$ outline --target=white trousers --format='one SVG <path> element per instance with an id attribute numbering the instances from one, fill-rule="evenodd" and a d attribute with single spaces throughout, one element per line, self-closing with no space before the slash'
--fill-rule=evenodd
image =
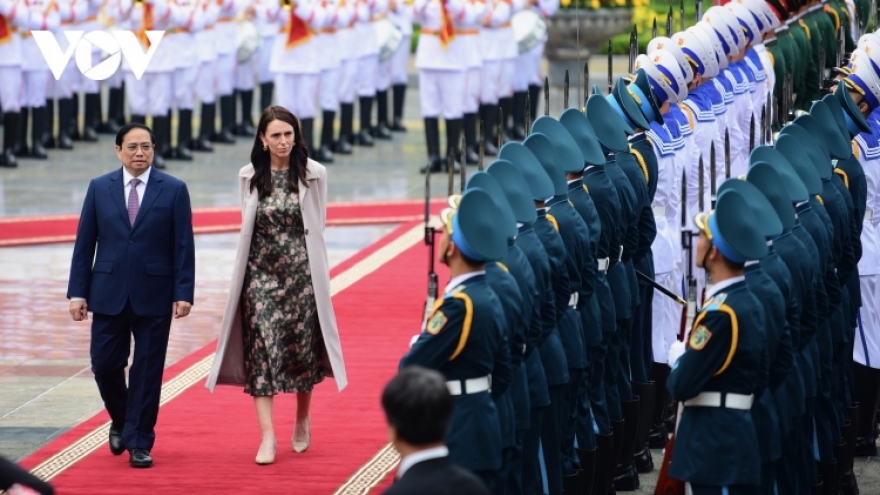
<path id="1" fill-rule="evenodd" d="M 40 70 L 26 71 L 23 72 L 23 90 L 21 93 L 21 107 L 39 108 L 45 106 L 50 82 L 52 79 L 52 73 L 48 70 L 38 69 Z"/>
<path id="2" fill-rule="evenodd" d="M 261 84 L 264 83 L 273 82 L 274 78 L 274 73 L 269 69 L 271 60 L 272 48 L 274 43 L 275 35 L 263 36 L 261 44 L 256 55 L 258 58 L 258 79 Z"/>
<path id="3" fill-rule="evenodd" d="M 858 325 L 856 329 L 853 356 L 853 360 L 865 366 L 880 370 L 880 275 L 859 276 L 862 296 L 862 306 L 859 313 Z"/>
<path id="4" fill-rule="evenodd" d="M 335 112 L 339 106 L 338 89 L 338 84 L 340 68 L 331 68 L 323 69 L 320 74 L 319 96 L 320 104 L 322 110 Z"/>
<path id="5" fill-rule="evenodd" d="M 521 54 L 515 59 L 513 77 L 513 90 L 516 92 L 524 92 L 528 90 L 529 85 L 543 85 L 543 80 L 541 74 L 541 60 L 543 55 L 544 43 L 540 43 L 529 51 Z"/>
<path id="6" fill-rule="evenodd" d="M 338 76 L 338 99 L 340 103 L 350 104 L 354 102 L 356 94 L 356 82 L 358 75 L 358 58 L 340 60 L 341 63 Z"/>
<path id="7" fill-rule="evenodd" d="M 52 78 L 49 92 L 46 98 L 72 98 L 76 90 L 78 81 L 82 76 L 72 57 L 58 80 Z"/>
<path id="8" fill-rule="evenodd" d="M 151 115 L 155 117 L 166 116 L 171 107 L 172 99 L 173 71 L 163 72 L 145 73 L 139 82 L 131 71 L 125 72 L 126 95 L 128 99 L 130 115 Z"/>
<path id="9" fill-rule="evenodd" d="M 390 60 L 391 82 L 394 85 L 403 85 L 408 83 L 408 64 L 410 56 L 411 40 L 411 36 L 404 36 L 400 46 Z"/>
<path id="10" fill-rule="evenodd" d="M 435 118 L 441 116 L 446 120 L 462 118 L 463 114 L 466 72 L 462 70 L 443 70 L 421 69 L 419 73 L 419 88 L 422 116 L 426 118 Z"/>
<path id="11" fill-rule="evenodd" d="M 498 103 L 499 85 L 499 81 L 501 77 L 502 67 L 502 61 L 498 60 L 483 61 L 482 74 L 480 86 L 480 101 L 484 104 L 495 105 Z"/>
<path id="12" fill-rule="evenodd" d="M 377 91 L 387 91 L 391 84 L 391 62 L 392 58 L 387 60 L 378 62 L 377 79 Z"/>
<path id="13" fill-rule="evenodd" d="M 94 94 L 99 93 L 101 81 L 96 81 L 84 76 L 80 74 L 79 70 L 77 68 L 76 73 L 79 77 L 74 84 L 74 91 L 82 90 L 86 94 Z M 99 65 L 101 61 L 101 52 L 92 51 L 92 67 Z"/>
<path id="14" fill-rule="evenodd" d="M 192 110 L 196 96 L 194 87 L 196 80 L 198 69 L 197 67 L 180 67 L 174 70 L 172 81 L 174 102 L 178 110 Z"/>
<path id="15" fill-rule="evenodd" d="M 203 61 L 198 68 L 195 87 L 196 94 L 201 103 L 209 105 L 215 103 L 216 91 L 215 84 L 216 78 L 215 74 L 216 68 L 216 60 L 211 60 L 207 61 Z"/>
<path id="16" fill-rule="evenodd" d="M 124 81 L 124 77 L 122 71 L 118 70 L 109 78 L 105 81 L 109 88 L 117 89 L 121 88 Z"/>
<path id="17" fill-rule="evenodd" d="M 463 108 L 463 113 L 476 113 L 479 111 L 482 74 L 482 67 L 472 67 L 467 69 L 465 77 L 465 98 Z"/>
<path id="18" fill-rule="evenodd" d="M 236 62 L 233 54 L 218 54 L 216 66 L 216 78 L 215 80 L 217 96 L 230 96 L 233 92 L 233 84 L 235 76 Z"/>
<path id="19" fill-rule="evenodd" d="M 287 109 L 299 119 L 313 118 L 315 114 L 315 101 L 317 97 L 319 74 L 295 74 L 281 73 L 275 75 L 275 92 L 277 104 Z"/>
<path id="20" fill-rule="evenodd" d="M 358 96 L 367 97 L 375 96 L 378 80 L 378 67 L 379 69 L 378 55 L 366 55 L 368 56 L 359 57 L 357 61 L 357 70 L 356 74 L 357 86 L 357 92 Z"/>
<path id="21" fill-rule="evenodd" d="M 19 112 L 21 107 L 22 99 L 22 73 L 21 66 L 0 66 L 0 107 L 4 113 L 9 112 Z"/>
<path id="22" fill-rule="evenodd" d="M 236 64 L 234 88 L 237 90 L 253 90 L 255 83 L 255 62 L 253 58 L 245 63 Z"/>
<path id="23" fill-rule="evenodd" d="M 668 352 L 669 348 L 677 339 L 681 323 L 681 306 L 669 297 L 655 290 L 652 308 L 652 348 L 654 361 L 658 363 L 667 363 Z M 655 281 L 678 294 L 680 287 L 681 273 L 676 270 L 661 274 L 655 274 Z"/>

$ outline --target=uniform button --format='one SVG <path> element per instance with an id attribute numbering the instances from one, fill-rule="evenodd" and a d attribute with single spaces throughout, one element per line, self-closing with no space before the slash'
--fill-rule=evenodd
<path id="1" fill-rule="evenodd" d="M 129 244 L 133 244 L 136 242 L 133 240 L 129 240 Z"/>
<path id="2" fill-rule="evenodd" d="M 305 229 L 304 232 L 305 235 L 308 235 L 309 234 L 309 230 L 307 229 Z"/>

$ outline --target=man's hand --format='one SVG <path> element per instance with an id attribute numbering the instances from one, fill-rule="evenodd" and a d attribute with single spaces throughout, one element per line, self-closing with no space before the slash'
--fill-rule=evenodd
<path id="1" fill-rule="evenodd" d="M 75 301 L 70 301 L 69 306 L 69 311 L 74 321 L 88 321 L 88 309 L 87 302 L 83 300 L 77 300 Z"/>
<path id="2" fill-rule="evenodd" d="M 186 317 L 190 312 L 192 306 L 189 302 L 183 301 L 179 301 L 173 303 L 173 314 L 175 319 Z"/>

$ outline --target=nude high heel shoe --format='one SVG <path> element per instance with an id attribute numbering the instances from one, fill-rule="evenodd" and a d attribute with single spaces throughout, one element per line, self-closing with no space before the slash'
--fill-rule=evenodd
<path id="1" fill-rule="evenodd" d="M 274 439 L 270 441 L 263 440 L 260 445 L 255 461 L 259 465 L 268 465 L 274 463 L 277 443 Z"/>
<path id="2" fill-rule="evenodd" d="M 309 447 L 311 438 L 310 431 L 310 417 L 307 417 L 304 421 L 300 422 L 298 421 L 295 427 L 295 431 L 292 440 L 293 451 L 297 453 L 302 453 Z"/>

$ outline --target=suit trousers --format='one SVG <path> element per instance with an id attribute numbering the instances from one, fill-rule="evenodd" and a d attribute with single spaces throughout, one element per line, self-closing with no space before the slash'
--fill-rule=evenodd
<path id="1" fill-rule="evenodd" d="M 315 114 L 315 105 L 318 89 L 319 74 L 300 74 L 280 73 L 275 75 L 275 91 L 277 104 L 291 111 L 298 119 L 313 118 Z"/>
<path id="2" fill-rule="evenodd" d="M 21 107 L 20 100 L 20 96 L 22 88 L 22 71 L 20 66 L 0 66 L 0 107 L 4 113 L 11 112 L 19 112 Z"/>
<path id="3" fill-rule="evenodd" d="M 115 428 L 122 427 L 123 440 L 128 449 L 152 449 L 155 439 L 154 429 L 158 415 L 163 373 L 172 317 L 170 313 L 165 316 L 140 316 L 134 313 L 129 300 L 120 314 L 115 315 L 93 314 L 90 349 L 91 365 L 99 391 Z M 134 339 L 134 356 L 129 373 L 128 387 L 126 386 L 125 371 L 128 361 L 132 335 Z"/>

